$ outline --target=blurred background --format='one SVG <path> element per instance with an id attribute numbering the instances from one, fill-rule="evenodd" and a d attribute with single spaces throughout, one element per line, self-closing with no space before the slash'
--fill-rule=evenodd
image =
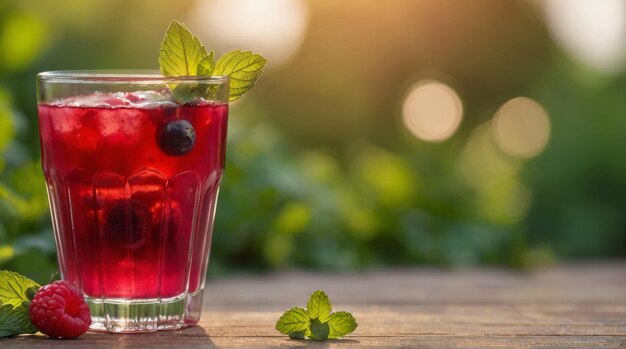
<path id="1" fill-rule="evenodd" d="M 343 270 L 423 264 L 454 267 L 493 265 L 522 269 L 538 267 L 563 260 L 625 258 L 626 249 L 626 0 L 467 1 L 279 0 L 183 0 L 168 2 L 113 0 L 100 1 L 64 0 L 22 1 L 0 0 L 0 268 L 14 270 L 44 281 L 57 267 L 43 176 L 41 172 L 36 111 L 35 74 L 40 71 L 66 69 L 157 68 L 157 54 L 163 34 L 172 18 L 182 21 L 219 55 L 233 48 L 253 49 L 269 58 L 267 71 L 250 94 L 232 106 L 226 167 L 214 232 L 210 274 L 293 268 Z"/>

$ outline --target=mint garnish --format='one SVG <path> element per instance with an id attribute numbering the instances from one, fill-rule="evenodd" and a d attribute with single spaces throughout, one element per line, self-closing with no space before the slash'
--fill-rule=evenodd
<path id="1" fill-rule="evenodd" d="M 310 323 L 310 333 L 309 338 L 318 341 L 323 341 L 329 338 L 329 326 L 327 322 L 322 322 L 318 319 L 313 319 Z"/>
<path id="2" fill-rule="evenodd" d="M 289 332 L 289 338 L 294 339 L 304 339 L 307 331 L 303 330 L 304 331 L 299 331 Z"/>
<path id="3" fill-rule="evenodd" d="M 230 101 L 236 100 L 252 88 L 262 73 L 267 60 L 259 54 L 254 54 L 250 51 L 245 51 L 235 50 L 224 55 L 218 59 L 212 71 L 212 75 L 228 75 L 230 78 Z"/>
<path id="4" fill-rule="evenodd" d="M 167 30 L 160 49 L 158 60 L 161 72 L 166 76 L 190 76 L 197 75 L 198 69 L 198 64 L 208 55 L 206 50 L 198 38 L 191 33 L 184 25 L 174 20 Z"/>
<path id="5" fill-rule="evenodd" d="M 276 325 L 276 329 L 280 332 L 284 334 L 289 334 L 298 332 L 305 331 L 309 328 L 310 324 L 310 319 L 307 313 L 303 308 L 295 307 L 290 309 L 283 314 L 279 320 Z"/>
<path id="6" fill-rule="evenodd" d="M 311 295 L 307 305 L 307 310 L 308 314 L 311 319 L 318 319 L 324 322 L 328 321 L 331 311 L 331 306 L 327 295 L 322 291 L 317 290 Z"/>
<path id="7" fill-rule="evenodd" d="M 214 57 L 215 55 L 214 50 L 210 51 L 208 55 L 201 60 L 198 64 L 197 71 L 198 69 L 198 75 L 207 76 L 211 75 L 215 66 L 215 61 Z"/>
<path id="8" fill-rule="evenodd" d="M 158 61 L 163 76 L 216 76 L 227 75 L 231 78 L 229 100 L 233 101 L 238 99 L 255 85 L 256 81 L 262 73 L 267 62 L 261 55 L 246 51 L 237 50 L 227 53 L 216 61 L 214 51 L 207 52 L 197 37 L 192 34 L 184 25 L 176 21 L 172 21 L 161 44 Z M 181 104 L 187 103 L 197 98 L 211 98 L 212 91 L 209 87 L 198 84 L 187 83 L 171 86 L 173 98 Z"/>
<path id="9" fill-rule="evenodd" d="M 19 274 L 13 272 L 2 270 L 0 273 L 0 337 L 4 337 L 26 333 L 34 333 L 38 331 L 31 323 L 28 311 L 30 303 L 35 293 L 40 287 L 36 282 Z"/>
<path id="10" fill-rule="evenodd" d="M 19 309 L 14 308 L 11 304 L 6 304 L 1 306 L 0 307 L 0 338 L 22 334 L 31 334 L 37 332 L 37 330 L 31 322 L 27 308 L 20 307 Z"/>
<path id="11" fill-rule="evenodd" d="M 307 309 L 296 307 L 287 310 L 279 319 L 276 324 L 275 328 L 283 334 L 287 334 L 291 339 L 304 339 L 305 337 L 318 341 L 323 341 L 327 339 L 335 339 L 340 338 L 354 331 L 358 325 L 354 317 L 348 312 L 343 311 L 332 313 L 332 308 L 328 296 L 322 291 L 317 290 L 311 295 L 307 305 Z"/>
<path id="12" fill-rule="evenodd" d="M 28 278 L 14 272 L 4 270 L 0 270 L 0 301 L 3 304 L 10 304 L 14 306 L 20 305 L 24 302 L 29 302 L 35 294 L 33 293 L 40 288 L 40 285 Z"/>
<path id="13" fill-rule="evenodd" d="M 339 311 L 341 312 L 336 312 L 331 315 L 328 321 L 329 329 L 330 330 L 328 338 L 334 339 L 335 338 L 339 338 L 347 334 L 352 332 L 356 329 L 357 325 L 355 318 L 353 317 L 351 313 L 344 311 Z"/>

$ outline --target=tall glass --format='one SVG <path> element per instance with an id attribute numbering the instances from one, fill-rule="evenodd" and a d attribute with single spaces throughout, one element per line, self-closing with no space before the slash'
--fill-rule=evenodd
<path id="1" fill-rule="evenodd" d="M 59 71 L 42 73 L 37 76 L 42 165 L 46 179 L 60 269 L 63 279 L 76 284 L 82 291 L 90 307 L 92 318 L 91 330 L 119 332 L 140 332 L 179 328 L 199 321 L 218 190 L 224 167 L 229 87 L 228 77 L 165 77 L 152 72 Z M 172 89 L 206 97 L 189 98 L 183 104 L 175 102 L 171 94 Z"/>

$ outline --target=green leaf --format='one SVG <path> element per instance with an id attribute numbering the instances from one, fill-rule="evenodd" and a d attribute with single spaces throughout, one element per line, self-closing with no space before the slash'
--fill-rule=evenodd
<path id="1" fill-rule="evenodd" d="M 41 286 L 32 280 L 14 272 L 4 270 L 0 270 L 0 304 L 6 305 L 10 305 L 14 307 L 20 307 L 25 302 L 30 302 L 35 291 L 39 289 Z"/>
<path id="2" fill-rule="evenodd" d="M 158 60 L 161 72 L 166 76 L 195 76 L 199 74 L 199 69 L 205 69 L 204 67 L 213 61 L 214 53 L 215 52 L 211 51 L 210 59 L 206 50 L 197 37 L 192 34 L 184 25 L 176 21 L 172 21 L 162 41 Z M 170 84 L 169 86 L 172 91 L 172 96 L 178 103 L 183 104 L 188 103 L 196 99 L 204 96 L 206 92 L 206 88 L 194 83 L 185 83 L 183 84 Z M 206 60 L 206 63 L 200 63 Z"/>
<path id="3" fill-rule="evenodd" d="M 215 65 L 215 60 L 214 58 L 215 54 L 213 50 L 211 50 L 206 57 L 203 58 L 199 63 L 197 69 L 197 74 L 201 76 L 212 76 Z"/>
<path id="4" fill-rule="evenodd" d="M 261 75 L 267 62 L 265 58 L 258 54 L 254 54 L 249 51 L 234 50 L 224 55 L 217 60 L 213 69 L 212 74 L 218 76 L 227 74 L 230 78 L 230 93 L 229 100 L 232 101 L 239 99 L 244 94 L 253 87 L 257 80 Z"/>
<path id="5" fill-rule="evenodd" d="M 358 325 L 355 319 L 350 312 L 341 311 L 340 312 L 336 312 L 330 315 L 330 319 L 328 321 L 329 328 L 330 330 L 328 338 L 334 339 L 342 337 L 352 332 L 356 329 Z"/>
<path id="6" fill-rule="evenodd" d="M 328 323 L 324 322 L 320 322 L 318 319 L 314 319 L 310 321 L 310 332 L 309 338 L 310 338 L 317 341 L 323 341 L 327 339 L 328 339 L 329 333 L 329 327 Z"/>
<path id="7" fill-rule="evenodd" d="M 198 65 L 208 55 L 206 50 L 197 37 L 192 34 L 184 25 L 176 21 L 172 21 L 162 41 L 158 60 L 161 72 L 166 76 L 194 76 L 198 74 Z"/>
<path id="8" fill-rule="evenodd" d="M 0 269 L 0 337 L 10 336 L 25 333 L 34 333 L 38 330 L 31 323 L 28 311 L 30 303 L 36 292 L 40 287 L 36 282 L 17 273 Z"/>
<path id="9" fill-rule="evenodd" d="M 342 311 L 333 313 L 329 299 L 325 292 L 318 290 L 311 295 L 307 305 L 307 310 L 298 307 L 292 308 L 283 314 L 276 324 L 276 329 L 284 334 L 288 334 L 291 339 L 302 339 L 305 337 L 318 341 L 323 341 L 327 339 L 336 339 L 344 336 L 354 331 L 358 325 L 354 317 L 348 312 Z"/>
<path id="10" fill-rule="evenodd" d="M 193 101 L 197 99 L 205 97 L 206 93 L 206 88 L 198 84 L 192 83 L 181 83 L 181 84 L 170 86 L 170 88 L 175 86 L 172 90 L 172 97 L 180 104 L 185 104 Z"/>
<path id="11" fill-rule="evenodd" d="M 319 290 L 311 295 L 309 300 L 307 304 L 307 309 L 308 315 L 310 319 L 318 319 L 322 322 L 325 322 L 329 320 L 331 311 L 332 311 L 330 302 L 328 297 L 323 291 Z"/>
<path id="12" fill-rule="evenodd" d="M 254 54 L 249 51 L 233 51 L 226 54 L 216 61 L 214 50 L 208 53 L 197 37 L 192 34 L 184 25 L 173 20 L 167 30 L 161 45 L 158 61 L 162 74 L 166 76 L 217 76 L 226 75 L 230 77 L 230 87 L 229 100 L 233 101 L 238 99 L 250 89 L 252 88 L 261 74 L 267 62 L 265 58 L 258 54 Z M 183 105 L 198 98 L 218 98 L 216 90 L 209 84 L 205 86 L 200 84 L 188 83 L 179 85 L 169 84 L 174 99 Z"/>
<path id="13" fill-rule="evenodd" d="M 304 339 L 306 331 L 304 329 L 303 331 L 299 331 L 291 332 L 289 334 L 289 338 L 294 339 Z"/>
<path id="14" fill-rule="evenodd" d="M 10 304 L 5 304 L 0 307 L 0 337 L 4 337 L 27 333 L 31 334 L 37 332 L 37 330 L 31 322 L 27 308 L 21 307 L 15 307 Z"/>
<path id="15" fill-rule="evenodd" d="M 25 294 L 28 299 L 31 300 L 33 299 L 35 295 L 38 288 L 34 287 L 31 287 L 27 289 Z"/>
<path id="16" fill-rule="evenodd" d="M 303 308 L 295 307 L 286 311 L 279 319 L 276 324 L 275 328 L 283 334 L 289 334 L 294 332 L 305 331 L 309 328 L 309 317 L 306 311 Z"/>
<path id="17" fill-rule="evenodd" d="M 199 63 L 198 68 L 198 76 L 212 76 L 215 65 L 215 61 L 214 57 L 215 55 L 214 51 L 210 51 L 207 57 L 206 57 Z M 214 84 L 208 84 L 203 88 L 204 94 L 202 97 L 206 99 L 215 100 L 224 100 L 229 92 L 230 91 L 221 91 L 221 86 Z"/>

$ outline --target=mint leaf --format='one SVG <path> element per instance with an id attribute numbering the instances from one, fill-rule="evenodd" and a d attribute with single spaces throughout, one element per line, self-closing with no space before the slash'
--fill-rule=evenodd
<path id="1" fill-rule="evenodd" d="M 289 334 L 289 338 L 294 339 L 304 339 L 306 331 L 304 329 L 303 331 L 299 331 L 291 332 Z"/>
<path id="2" fill-rule="evenodd" d="M 180 104 L 186 104 L 198 99 L 205 97 L 207 91 L 205 86 L 193 83 L 182 83 L 177 85 L 171 85 L 170 88 L 173 87 L 172 92 L 172 97 Z"/>
<path id="3" fill-rule="evenodd" d="M 228 98 L 229 90 L 223 89 L 220 85 L 214 84 L 207 84 L 205 88 L 205 93 L 204 97 L 213 100 L 223 100 Z M 215 65 L 215 61 L 214 57 L 215 55 L 214 51 L 210 51 L 207 57 L 206 57 L 199 63 L 198 68 L 198 75 L 205 76 L 212 76 Z"/>
<path id="4" fill-rule="evenodd" d="M 165 76 L 193 76 L 198 74 L 198 65 L 208 55 L 206 50 L 197 37 L 192 34 L 184 25 L 176 21 L 172 22 L 167 30 L 161 45 L 158 60 L 161 72 Z"/>
<path id="5" fill-rule="evenodd" d="M 206 57 L 203 58 L 199 63 L 197 69 L 198 75 L 205 76 L 212 76 L 215 65 L 215 57 L 214 59 L 215 54 L 213 50 L 211 50 Z"/>
<path id="6" fill-rule="evenodd" d="M 258 54 L 254 54 L 249 51 L 234 50 L 224 55 L 218 59 L 212 71 L 212 75 L 228 75 L 230 78 L 230 93 L 229 100 L 232 101 L 239 99 L 244 94 L 253 87 L 257 80 L 261 75 L 267 62 L 265 58 Z"/>
<path id="7" fill-rule="evenodd" d="M 310 319 L 318 319 L 322 322 L 328 321 L 330 317 L 331 307 L 328 296 L 322 291 L 318 290 L 311 295 L 309 300 L 307 304 L 307 311 Z"/>
<path id="8" fill-rule="evenodd" d="M 306 331 L 309 326 L 309 318 L 305 309 L 297 307 L 295 307 L 288 310 L 280 317 L 275 326 L 278 331 L 284 334 L 289 334 L 293 332 Z"/>
<path id="9" fill-rule="evenodd" d="M 344 336 L 354 331 L 358 325 L 354 317 L 348 312 L 343 311 L 332 313 L 331 304 L 327 295 L 323 291 L 318 290 L 311 295 L 307 305 L 307 309 L 295 307 L 290 309 L 282 315 L 276 324 L 276 329 L 283 334 L 288 334 L 291 339 L 302 339 L 305 337 L 318 341 L 323 341 L 327 339 L 336 339 Z"/>
<path id="10" fill-rule="evenodd" d="M 172 21 L 162 41 L 158 60 L 161 72 L 165 76 L 193 76 L 198 75 L 201 62 L 209 56 L 197 37 L 192 34 L 184 25 L 176 21 Z M 206 92 L 206 88 L 194 83 L 184 83 L 182 84 L 169 84 L 174 100 L 181 104 L 185 104 L 204 96 Z M 212 50 L 211 55 L 211 62 L 214 54 Z"/>
<path id="11" fill-rule="evenodd" d="M 214 50 L 208 53 L 198 38 L 191 33 L 184 25 L 176 21 L 172 21 L 166 32 L 160 48 L 158 61 L 161 72 L 165 76 L 219 76 L 226 75 L 230 77 L 230 88 L 229 101 L 235 101 L 253 87 L 265 67 L 267 60 L 259 54 L 254 54 L 249 51 L 243 51 L 238 50 L 227 53 L 216 61 Z M 169 84 L 174 99 L 183 105 L 198 98 L 216 98 L 216 92 L 210 83 L 205 85 L 190 83 L 178 84 Z"/>
<path id="12" fill-rule="evenodd" d="M 0 307 L 0 337 L 4 337 L 27 333 L 29 334 L 37 332 L 37 330 L 31 322 L 29 317 L 28 308 L 22 305 L 15 307 L 10 304 L 5 304 Z"/>
<path id="13" fill-rule="evenodd" d="M 30 321 L 28 310 L 30 303 L 35 293 L 40 287 L 36 282 L 17 273 L 4 270 L 0 270 L 0 337 L 10 336 L 25 333 L 34 333 L 37 331 Z"/>
<path id="14" fill-rule="evenodd" d="M 334 339 L 342 337 L 352 332 L 356 329 L 358 325 L 354 317 L 348 312 L 340 311 L 341 312 L 336 312 L 330 315 L 330 319 L 328 320 L 329 330 L 330 330 L 328 338 Z"/>
<path id="15" fill-rule="evenodd" d="M 324 322 L 321 322 L 317 319 L 313 319 L 310 323 L 310 333 L 309 338 L 310 338 L 317 341 L 323 341 L 327 339 L 328 339 L 329 333 L 329 327 L 328 323 Z"/>
<path id="16" fill-rule="evenodd" d="M 14 272 L 4 270 L 0 270 L 0 304 L 5 305 L 10 305 L 14 307 L 19 307 L 25 302 L 30 302 L 35 293 L 41 286 L 32 280 Z"/>

